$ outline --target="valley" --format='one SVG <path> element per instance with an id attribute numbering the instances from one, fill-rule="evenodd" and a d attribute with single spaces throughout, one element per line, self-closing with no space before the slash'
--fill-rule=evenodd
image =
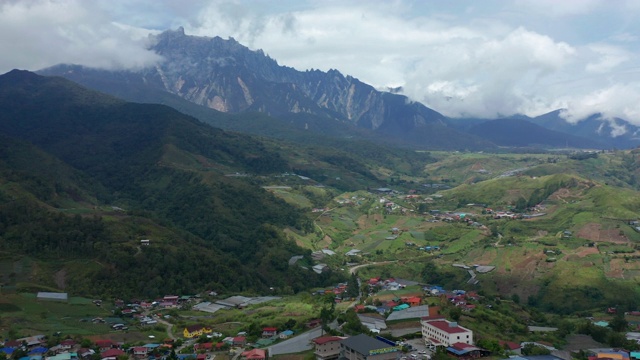
<path id="1" fill-rule="evenodd" d="M 596 181 L 630 156 L 637 156 L 635 151 L 600 152 L 595 158 L 577 160 L 566 154 L 430 153 L 435 160 L 423 163 L 423 174 L 403 175 L 388 168 L 383 186 L 343 192 L 306 176 L 291 172 L 257 175 L 248 171 L 226 175 L 262 186 L 262 191 L 273 194 L 308 217 L 311 225 L 306 232 L 292 227 L 284 228 L 284 237 L 309 253 L 293 253 L 288 262 L 290 272 L 327 274 L 331 272 L 348 283 L 356 273 L 365 295 L 358 302 L 331 287 L 313 288 L 292 294 L 292 288 L 274 286 L 267 292 L 237 292 L 205 287 L 190 296 L 178 306 L 154 307 L 152 314 L 167 324 L 142 325 L 135 315 L 113 316 L 128 307 L 115 307 L 110 299 L 98 307 L 86 298 L 73 297 L 65 304 L 36 302 L 33 291 L 61 291 L 75 271 L 100 260 L 72 261 L 61 267 L 32 255 L 17 257 L 5 252 L 0 264 L 5 274 L 0 322 L 11 337 L 25 334 L 61 332 L 68 336 L 97 340 L 104 338 L 136 345 L 170 336 L 183 339 L 178 330 L 196 324 L 204 324 L 227 338 L 245 330 L 253 341 L 260 340 L 260 329 L 271 326 L 297 334 L 306 332 L 306 324 L 320 318 L 328 303 L 335 304 L 333 311 L 351 330 L 340 331 L 367 331 L 351 318 L 354 308 L 379 304 L 395 299 L 415 297 L 438 313 L 458 317 L 463 325 L 473 330 L 481 345 L 493 341 L 542 341 L 560 348 L 568 346 L 565 336 L 585 325 L 585 317 L 600 321 L 612 321 L 615 317 L 605 311 L 610 308 L 631 313 L 640 305 L 637 285 L 640 274 L 640 232 L 636 229 L 640 204 L 633 183 L 618 187 Z M 274 300 L 233 309 L 223 308 L 214 312 L 196 310 L 196 304 L 213 303 L 237 294 L 276 295 Z M 130 217 L 128 209 L 108 206 L 79 206 L 59 209 L 59 212 L 120 222 Z M 420 325 L 418 320 L 388 321 L 384 337 L 409 338 Z M 146 233 L 149 243 L 134 245 L 136 257 L 165 242 L 162 229 Z M 401 286 L 392 290 L 370 291 L 371 279 L 397 279 Z M 447 295 L 454 290 L 476 295 L 453 307 Z M 521 326 L 524 318 L 526 325 L 566 329 L 555 333 L 530 333 Z M 554 168 L 590 169 L 589 180 L 578 172 L 558 171 Z M 123 322 L 127 330 L 114 330 L 110 324 Z M 193 351 L 193 342 L 185 341 L 184 353 Z M 220 358 L 231 357 L 226 350 L 215 355 Z M 91 322 L 95 318 L 105 319 L 107 323 Z M 624 318 L 631 323 L 635 318 L 630 314 Z M 162 300 L 142 297 L 146 302 Z M 138 300 L 132 309 L 140 309 Z"/>

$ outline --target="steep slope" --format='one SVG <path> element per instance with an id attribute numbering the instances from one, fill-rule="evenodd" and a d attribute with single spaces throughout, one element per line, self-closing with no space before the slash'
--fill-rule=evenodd
<path id="1" fill-rule="evenodd" d="M 296 114 L 309 117 L 310 121 L 321 119 L 331 124 L 340 123 L 372 131 L 365 136 L 380 138 L 406 146 L 422 148 L 449 149 L 469 148 L 473 149 L 494 147 L 488 142 L 447 127 L 443 116 L 419 103 L 411 103 L 405 96 L 377 91 L 372 87 L 350 76 L 344 76 L 336 70 L 325 72 L 314 70 L 303 72 L 279 65 L 261 51 L 252 51 L 232 39 L 186 36 L 181 28 L 176 31 L 166 31 L 156 36 L 152 49 L 166 59 L 154 67 L 135 72 L 107 72 L 71 66 L 58 66 L 39 72 L 45 75 L 61 75 L 95 89 L 133 100 L 133 96 L 146 97 L 149 102 L 161 103 L 168 98 L 159 91 L 173 94 L 196 104 L 228 113 L 234 113 L 258 111 L 276 117 Z M 123 90 L 129 87 L 137 87 L 138 91 Z M 362 132 L 352 131 L 362 137 Z"/>
<path id="2" fill-rule="evenodd" d="M 206 287 L 251 291 L 274 287 L 296 291 L 327 279 L 287 265 L 290 255 L 309 254 L 285 239 L 279 229 L 288 226 L 306 229 L 309 223 L 300 213 L 246 179 L 223 176 L 226 171 L 281 172 L 290 167 L 280 155 L 253 138 L 214 129 L 165 106 L 127 103 L 80 87 L 62 78 L 48 78 L 22 71 L 13 71 L 0 77 L 0 134 L 3 138 L 0 186 L 0 251 L 68 264 L 80 259 L 97 261 L 70 278 L 72 290 L 89 294 L 124 294 L 153 296 L 163 292 L 193 292 Z M 151 236 L 154 245 L 140 250 L 139 239 Z M 69 207 L 82 216 L 70 217 L 64 214 Z"/>
<path id="3" fill-rule="evenodd" d="M 498 119 L 484 122 L 471 127 L 468 132 L 489 140 L 500 146 L 521 147 L 563 147 L 601 149 L 607 146 L 593 140 L 548 129 L 526 120 L 518 119 Z"/>

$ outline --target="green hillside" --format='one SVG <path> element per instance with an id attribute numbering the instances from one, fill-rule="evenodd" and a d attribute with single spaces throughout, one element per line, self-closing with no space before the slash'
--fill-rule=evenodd
<path id="1" fill-rule="evenodd" d="M 20 275 L 27 279 L 35 277 L 44 285 L 61 287 L 74 292 L 88 294 L 155 296 L 164 293 L 191 293 L 207 288 L 241 291 L 256 291 L 273 287 L 289 293 L 324 283 L 331 274 L 320 276 L 287 266 L 289 257 L 308 253 L 285 238 L 280 230 L 286 227 L 307 231 L 310 225 L 304 214 L 260 188 L 260 175 L 281 173 L 292 168 L 291 163 L 280 154 L 281 149 L 244 135 L 225 133 L 163 106 L 127 103 L 83 89 L 63 79 L 42 77 L 26 72 L 15 71 L 0 77 L 0 132 L 3 136 L 0 175 L 0 251 L 14 257 L 29 256 L 39 268 Z M 0 280 L 17 287 L 17 276 Z M 140 247 L 140 239 L 152 239 L 152 246 Z M 247 172 L 253 176 L 229 177 L 225 174 Z M 91 265 L 79 271 L 77 259 Z M 357 177 L 373 178 L 363 170 Z M 331 171 L 347 173 L 334 166 Z"/>

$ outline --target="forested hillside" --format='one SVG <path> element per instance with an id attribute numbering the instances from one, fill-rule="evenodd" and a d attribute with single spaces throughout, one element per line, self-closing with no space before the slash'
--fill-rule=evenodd
<path id="1" fill-rule="evenodd" d="M 311 226 L 308 220 L 296 210 L 247 179 L 223 176 L 227 172 L 248 171 L 259 174 L 287 171 L 291 166 L 279 154 L 253 138 L 214 129 L 165 106 L 132 104 L 89 91 L 61 78 L 44 78 L 28 72 L 14 71 L 0 77 L 0 133 L 3 137 L 0 167 L 0 251 L 18 256 L 30 256 L 42 261 L 41 267 L 63 274 L 65 286 L 74 291 L 89 294 L 137 294 L 150 296 L 166 292 L 190 293 L 205 287 L 250 291 L 274 287 L 290 292 L 323 282 L 330 274 L 320 276 L 287 264 L 291 255 L 310 254 L 282 237 L 281 228 L 290 227 L 305 231 Z M 139 240 L 152 239 L 152 246 L 141 247 Z"/>

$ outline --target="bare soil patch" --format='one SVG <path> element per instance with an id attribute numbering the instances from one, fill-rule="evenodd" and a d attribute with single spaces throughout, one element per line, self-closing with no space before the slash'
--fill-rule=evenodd
<path id="1" fill-rule="evenodd" d="M 623 279 L 624 277 L 624 270 L 625 264 L 623 259 L 611 259 L 610 263 L 609 264 L 609 270 L 605 275 L 610 278 L 616 278 Z"/>
<path id="2" fill-rule="evenodd" d="M 621 235 L 619 230 L 615 229 L 602 229 L 601 224 L 593 223 L 589 223 L 584 226 L 577 232 L 577 236 L 581 238 L 587 239 L 596 242 L 609 242 L 619 244 L 625 244 L 629 242 L 629 239 L 625 235 Z"/>
<path id="3" fill-rule="evenodd" d="M 54 277 L 54 281 L 57 287 L 60 289 L 64 290 L 66 287 L 66 270 L 63 269 L 55 273 Z"/>
<path id="4" fill-rule="evenodd" d="M 600 253 L 596 247 L 582 247 L 577 249 L 579 250 L 575 255 L 579 257 L 579 258 L 583 258 L 589 255 L 592 255 Z"/>

